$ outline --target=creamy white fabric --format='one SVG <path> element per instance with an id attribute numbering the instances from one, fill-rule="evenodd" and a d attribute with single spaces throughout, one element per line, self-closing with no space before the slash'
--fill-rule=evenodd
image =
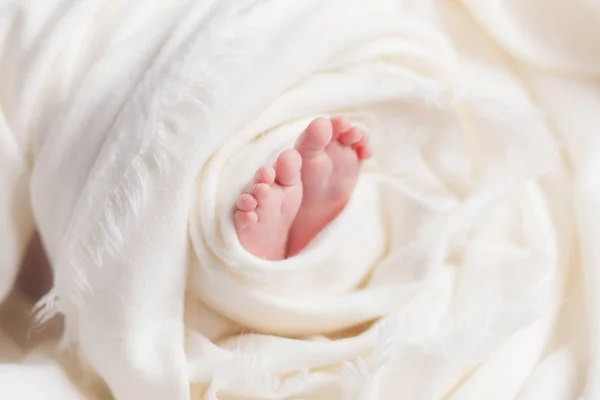
<path id="1" fill-rule="evenodd" d="M 593 244 L 600 231 L 599 199 L 600 113 L 600 6 L 585 0 L 427 2 L 391 0 L 219 1 L 158 1 L 54 0 L 8 4 L 0 13 L 0 141 L 0 214 L 8 223 L 0 223 L 1 297 L 6 297 L 31 234 L 37 226 L 53 266 L 56 286 L 40 305 L 43 321 L 58 312 L 66 316 L 65 340 L 107 384 L 117 399 L 284 399 L 590 399 L 600 398 L 599 356 L 600 308 L 599 255 Z M 357 189 L 345 211 L 299 256 L 280 262 L 260 261 L 242 248 L 231 225 L 231 204 L 257 168 L 290 146 L 312 117 L 342 114 L 371 133 L 375 154 L 364 166 Z M 26 372 L 40 377 L 40 385 L 53 381 L 54 369 L 2 365 L 27 386 Z"/>

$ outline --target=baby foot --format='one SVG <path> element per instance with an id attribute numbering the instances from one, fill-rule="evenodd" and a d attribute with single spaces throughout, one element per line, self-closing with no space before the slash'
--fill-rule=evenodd
<path id="1" fill-rule="evenodd" d="M 299 139 L 296 148 L 302 158 L 301 176 L 303 187 L 303 198 L 298 212 L 290 230 L 287 257 L 292 256 L 298 253 L 328 224 L 338 215 L 347 204 L 357 182 L 362 161 L 370 157 L 372 153 L 367 134 L 352 125 L 344 118 L 334 118 L 330 120 L 323 118 L 317 118 L 311 122 Z"/>
<path id="2" fill-rule="evenodd" d="M 244 248 L 256 256 L 269 260 L 281 260 L 285 258 L 289 230 L 299 208 L 303 191 L 300 172 L 302 160 L 298 152 L 293 150 L 287 150 L 280 154 L 274 167 L 262 167 L 256 173 L 254 183 L 249 193 L 243 193 L 238 199 L 234 213 L 234 225 L 240 241 Z"/>

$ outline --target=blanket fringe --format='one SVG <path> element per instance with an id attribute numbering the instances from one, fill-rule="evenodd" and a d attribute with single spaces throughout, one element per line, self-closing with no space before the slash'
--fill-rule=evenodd
<path id="1" fill-rule="evenodd" d="M 217 100 L 220 94 L 219 89 L 225 86 L 222 76 L 228 67 L 234 66 L 246 49 L 250 49 L 252 37 L 240 37 L 238 29 L 232 22 L 236 20 L 235 16 L 246 11 L 254 3 L 260 3 L 260 0 L 246 0 L 233 5 L 217 4 L 211 15 L 213 33 L 210 37 L 210 51 L 215 57 L 197 56 L 197 49 L 202 46 L 206 47 L 206 41 L 195 38 L 178 49 L 179 59 L 169 61 L 169 66 L 153 66 L 137 86 L 129 107 L 140 108 L 134 130 L 146 132 L 138 152 L 124 172 L 119 184 L 113 186 L 104 203 L 98 210 L 85 210 L 94 217 L 92 221 L 76 220 L 68 228 L 57 263 L 54 288 L 37 303 L 34 310 L 38 324 L 44 324 L 59 313 L 65 313 L 65 301 L 78 310 L 84 309 L 83 294 L 93 291 L 86 272 L 91 266 L 101 268 L 105 257 L 117 255 L 126 241 L 123 234 L 129 224 L 139 216 L 147 196 L 146 183 L 150 176 L 157 173 L 164 176 L 175 168 L 189 162 L 180 158 L 172 149 L 172 143 L 180 141 L 182 135 L 197 135 L 196 131 L 208 128 L 210 124 L 208 110 Z M 194 109 L 206 126 L 191 128 L 184 117 L 174 108 Z M 82 199 L 77 207 L 89 207 Z M 142 105 L 140 99 L 151 99 Z"/>

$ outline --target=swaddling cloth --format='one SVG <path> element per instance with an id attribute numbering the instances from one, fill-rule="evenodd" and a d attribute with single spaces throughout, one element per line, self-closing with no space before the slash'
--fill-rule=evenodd
<path id="1" fill-rule="evenodd" d="M 563 303 L 578 281 L 572 258 L 576 231 L 591 237 L 595 225 L 585 217 L 594 194 L 587 192 L 592 164 L 572 164 L 558 150 L 556 135 L 542 110 L 562 119 L 563 136 L 576 137 L 560 100 L 537 103 L 535 93 L 545 93 L 560 80 L 520 65 L 524 76 L 519 80 L 490 41 L 468 42 L 482 34 L 463 11 L 446 5 L 417 11 L 393 1 L 315 1 L 199 2 L 107 4 L 97 1 L 56 3 L 52 33 L 25 76 L 15 126 L 29 134 L 20 146 L 32 149 L 31 195 L 34 216 L 55 270 L 55 287 L 42 303 L 41 317 L 66 314 L 65 343 L 73 343 L 118 399 L 183 399 L 218 398 L 410 399 L 545 398 L 548 376 L 560 388 L 551 395 L 577 396 L 585 387 L 576 361 L 586 344 L 585 321 Z M 311 117 L 343 114 L 372 135 L 374 158 L 366 164 L 348 208 L 298 256 L 277 263 L 258 259 L 242 249 L 231 224 L 231 204 L 257 168 L 291 145 Z M 595 151 L 592 139 L 579 148 L 580 134 L 568 151 L 585 156 Z M 568 83 L 562 83 L 578 104 L 594 104 Z M 573 225 L 573 181 L 575 188 L 581 228 Z M 581 254 L 586 263 L 595 263 L 593 250 Z M 575 309 L 585 299 L 572 295 L 570 305 Z M 591 369 L 588 390 L 593 394 L 595 377 Z M 557 54 L 542 59 L 553 68 Z M 15 227 L 34 230 L 22 220 Z M 480 19 L 488 14 L 472 5 Z M 592 295 L 587 308 L 597 310 Z M 52 94 L 56 108 L 46 106 Z"/>

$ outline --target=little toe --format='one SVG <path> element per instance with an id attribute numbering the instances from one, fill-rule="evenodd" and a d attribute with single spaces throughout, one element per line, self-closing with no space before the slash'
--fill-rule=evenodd
<path id="1" fill-rule="evenodd" d="M 335 117 L 331 119 L 333 138 L 333 139 L 337 139 L 341 133 L 345 132 L 351 128 L 351 125 L 348 119 L 344 117 Z"/>
<path id="2" fill-rule="evenodd" d="M 234 215 L 234 223 L 237 229 L 242 229 L 257 223 L 258 221 L 258 216 L 256 212 L 252 211 L 245 211 L 237 210 Z"/>
<path id="3" fill-rule="evenodd" d="M 352 146 L 355 150 L 359 158 L 359 159 L 364 160 L 372 156 L 372 148 L 369 142 L 370 142 L 369 137 L 367 134 L 363 134 L 362 138 L 357 142 L 352 145 Z"/>
<path id="4" fill-rule="evenodd" d="M 257 200 L 251 194 L 245 193 L 240 196 L 240 197 L 237 202 L 236 205 L 239 210 L 245 211 L 249 211 L 254 210 L 257 206 Z"/>
<path id="5" fill-rule="evenodd" d="M 373 149 L 369 146 L 364 146 L 366 147 L 360 147 L 356 150 L 358 158 L 361 160 L 365 160 L 371 157 L 373 153 L 372 150 Z"/>
<path id="6" fill-rule="evenodd" d="M 288 186 L 298 184 L 301 179 L 301 174 L 302 158 L 298 152 L 292 148 L 281 153 L 276 161 L 275 168 L 276 180 L 279 184 Z"/>
<path id="7" fill-rule="evenodd" d="M 340 134 L 338 138 L 338 141 L 344 145 L 349 146 L 359 142 L 363 136 L 363 132 L 359 129 L 355 127 L 354 127 Z"/>
<path id="8" fill-rule="evenodd" d="M 332 136 L 332 124 L 330 120 L 320 117 L 312 121 L 301 136 L 296 146 L 296 149 L 303 158 L 313 158 L 321 155 L 325 147 L 331 142 Z"/>
<path id="9" fill-rule="evenodd" d="M 273 183 L 275 179 L 275 171 L 273 167 L 262 167 L 257 170 L 257 171 L 255 175 L 255 183 L 265 183 L 269 185 Z"/>

